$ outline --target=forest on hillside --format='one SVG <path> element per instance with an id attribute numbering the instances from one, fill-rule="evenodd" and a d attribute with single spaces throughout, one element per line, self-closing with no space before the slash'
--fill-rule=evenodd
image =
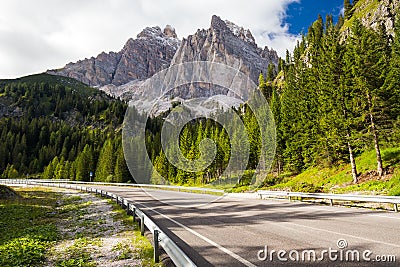
<path id="1" fill-rule="evenodd" d="M 299 42 L 292 55 L 287 56 L 283 73 L 284 86 L 271 86 L 272 93 L 271 104 L 275 116 L 278 142 L 276 158 L 278 170 L 289 170 L 298 173 L 311 166 L 329 166 L 343 162 L 351 162 L 353 181 L 357 182 L 357 163 L 354 157 L 369 149 L 374 149 L 376 154 L 376 172 L 379 177 L 385 172 L 382 162 L 381 147 L 399 146 L 400 136 L 400 30 L 400 24 L 398 19 L 395 28 L 395 38 L 392 40 L 383 26 L 377 31 L 364 27 L 358 19 L 353 20 L 348 36 L 344 39 L 343 18 L 335 25 L 330 15 L 324 22 L 320 16 L 310 27 L 307 35 Z"/>
<path id="2" fill-rule="evenodd" d="M 345 163 L 351 163 L 351 174 L 355 184 L 358 180 L 357 157 L 366 151 L 374 150 L 376 161 L 375 175 L 379 177 L 392 171 L 382 160 L 381 149 L 389 147 L 399 147 L 400 141 L 400 21 L 396 21 L 394 38 L 387 34 L 384 25 L 377 31 L 364 27 L 359 20 L 353 18 L 350 31 L 344 30 L 344 17 L 335 23 L 330 15 L 325 20 L 320 17 L 312 24 L 292 54 L 288 52 L 285 59 L 281 59 L 277 70 L 271 65 L 264 75 L 260 75 L 259 88 L 269 102 L 275 120 L 277 144 L 275 157 L 271 172 L 275 175 L 298 174 L 311 167 L 330 167 Z M 122 101 L 111 98 L 92 88 L 46 81 L 50 76 L 43 76 L 37 81 L 11 81 L 0 83 L 0 100 L 10 107 L 18 107 L 22 112 L 4 116 L 0 120 L 1 131 L 0 140 L 0 173 L 2 178 L 26 177 L 34 175 L 49 179 L 65 179 L 90 181 L 89 173 L 93 172 L 93 181 L 134 182 L 128 170 L 123 153 L 121 128 L 127 105 Z M 189 159 L 199 158 L 199 145 L 202 139 L 209 138 L 217 142 L 217 156 L 208 168 L 199 172 L 189 172 L 181 170 L 169 162 L 160 144 L 160 133 L 166 113 L 148 120 L 146 134 L 147 151 L 156 171 L 171 183 L 194 185 L 207 184 L 218 178 L 228 165 L 234 140 L 230 140 L 222 126 L 209 119 L 197 119 L 187 124 L 180 133 L 179 142 L 181 153 Z M 261 138 L 257 123 L 250 108 L 245 105 L 235 111 L 243 121 L 249 135 L 250 151 L 245 174 L 240 184 L 248 184 L 260 158 L 259 142 Z M 138 158 L 136 164 L 145 164 Z M 151 167 L 145 166 L 151 172 Z"/>
<path id="3" fill-rule="evenodd" d="M 6 112 L 0 120 L 0 172 L 2 178 L 33 177 L 40 177 L 48 179 L 68 179 L 88 181 L 90 172 L 96 172 L 97 179 L 115 181 L 130 181 L 131 177 L 125 163 L 122 148 L 120 130 L 127 104 L 109 97 L 97 90 L 86 86 L 68 78 L 66 83 L 59 80 L 61 78 L 48 75 L 37 75 L 20 80 L 2 81 L 0 88 L 0 102 L 5 109 L 11 109 L 13 112 Z M 108 164 L 98 164 L 99 161 Z"/>

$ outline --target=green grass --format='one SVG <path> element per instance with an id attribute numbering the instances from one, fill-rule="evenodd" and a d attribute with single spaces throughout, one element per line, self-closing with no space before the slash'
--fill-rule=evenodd
<path id="1" fill-rule="evenodd" d="M 163 265 L 160 263 L 154 263 L 153 256 L 153 248 L 150 242 L 145 236 L 141 236 L 139 224 L 136 222 L 134 225 L 134 231 L 130 233 L 131 235 L 131 240 L 135 245 L 135 252 L 128 249 L 126 244 L 118 244 L 114 248 L 114 250 L 120 251 L 120 255 L 121 259 L 125 257 L 134 255 L 138 259 L 142 259 L 142 265 L 147 266 L 158 267 Z M 113 209 L 116 213 L 113 219 L 122 221 L 126 225 L 133 225 L 133 217 L 127 215 L 126 210 L 123 209 L 113 201 L 109 199 L 109 204 L 113 205 Z"/>
<path id="2" fill-rule="evenodd" d="M 92 238 L 82 237 L 74 240 L 74 244 L 68 247 L 66 252 L 69 256 L 69 258 L 60 261 L 56 263 L 56 266 L 59 267 L 75 266 L 88 267 L 96 266 L 96 264 L 92 261 L 90 253 L 87 248 L 91 246 L 97 246 L 101 245 L 101 241 L 96 238 Z"/>
<path id="3" fill-rule="evenodd" d="M 384 167 L 390 174 L 386 176 L 381 180 L 373 179 L 362 181 L 357 184 L 352 184 L 351 168 L 350 164 L 345 164 L 329 168 L 323 168 L 313 167 L 296 176 L 284 175 L 283 177 L 271 179 L 271 183 L 263 188 L 270 189 L 286 190 L 304 192 L 331 192 L 338 193 L 363 192 L 370 194 L 400 195 L 400 147 L 393 147 L 381 150 Z M 374 150 L 365 152 L 356 159 L 357 168 L 359 174 L 365 174 L 376 169 L 376 155 Z"/>
<path id="4" fill-rule="evenodd" d="M 45 260 L 45 256 L 48 248 L 57 241 L 59 237 L 54 221 L 54 210 L 57 204 L 58 194 L 42 188 L 27 188 L 17 190 L 24 198 L 13 201 L 9 200 L 0 201 L 0 266 L 35 266 Z"/>

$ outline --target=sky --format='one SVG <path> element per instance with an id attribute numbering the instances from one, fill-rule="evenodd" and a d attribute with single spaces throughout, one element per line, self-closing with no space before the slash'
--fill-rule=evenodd
<path id="1" fill-rule="evenodd" d="M 251 30 L 258 45 L 262 47 L 267 46 L 277 51 L 280 56 L 284 57 L 286 49 L 293 49 L 301 33 L 305 33 L 309 25 L 316 19 L 319 14 L 325 15 L 331 13 L 336 17 L 342 12 L 343 0 L 322 1 L 318 0 L 229 0 L 119 0 L 0 0 L 0 78 L 15 78 L 56 68 L 61 68 L 67 63 L 97 55 L 103 51 L 119 51 L 128 39 L 136 36 L 143 29 L 148 26 L 158 26 L 162 28 L 169 23 L 174 27 L 180 39 L 196 32 L 197 29 L 209 28 L 211 18 L 214 14 Z"/>

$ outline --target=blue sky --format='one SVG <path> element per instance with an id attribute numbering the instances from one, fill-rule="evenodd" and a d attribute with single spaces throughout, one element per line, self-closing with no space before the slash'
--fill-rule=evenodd
<path id="1" fill-rule="evenodd" d="M 287 15 L 285 22 L 289 24 L 289 32 L 293 34 L 306 33 L 308 28 L 312 22 L 316 20 L 319 13 L 325 19 L 326 15 L 333 14 L 335 22 L 336 22 L 342 10 L 343 6 L 343 0 L 301 0 L 301 3 L 293 3 L 288 6 Z"/>

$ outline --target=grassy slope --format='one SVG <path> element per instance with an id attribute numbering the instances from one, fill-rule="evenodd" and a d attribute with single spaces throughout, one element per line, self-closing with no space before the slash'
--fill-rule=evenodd
<path id="1" fill-rule="evenodd" d="M 361 173 L 359 184 L 352 184 L 351 169 L 350 164 L 342 165 L 330 168 L 320 168 L 316 167 L 310 168 L 304 172 L 296 176 L 291 176 L 281 179 L 276 185 L 265 187 L 268 189 L 273 189 L 309 192 L 331 192 L 340 193 L 360 191 L 372 194 L 379 194 L 400 195 L 400 147 L 383 149 L 382 156 L 384 163 L 384 168 L 389 171 L 389 174 L 379 180 L 369 173 L 376 168 L 376 160 L 374 151 L 368 151 L 357 157 L 356 161 L 359 173 Z"/>

